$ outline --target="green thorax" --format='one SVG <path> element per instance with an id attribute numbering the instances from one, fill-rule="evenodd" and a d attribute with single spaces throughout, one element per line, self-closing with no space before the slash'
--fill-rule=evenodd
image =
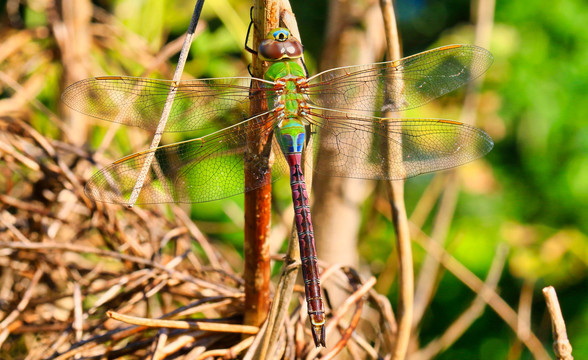
<path id="1" fill-rule="evenodd" d="M 275 81 L 281 78 L 286 78 L 291 76 L 298 77 L 306 77 L 303 69 L 297 62 L 290 60 L 272 62 L 270 66 L 267 70 L 264 75 L 264 79 L 271 81 Z"/>
<path id="2" fill-rule="evenodd" d="M 282 91 L 278 98 L 274 96 L 269 96 L 269 102 L 274 104 L 276 107 L 283 103 L 284 109 L 284 118 L 286 119 L 298 117 L 301 103 L 304 102 L 304 96 L 299 91 L 297 87 L 297 81 L 301 78 L 305 78 L 304 71 L 300 65 L 294 61 L 287 60 L 272 63 L 270 67 L 267 70 L 264 76 L 265 79 L 274 82 L 279 81 L 284 83 Z"/>
<path id="3" fill-rule="evenodd" d="M 303 120 L 299 117 L 300 108 L 300 104 L 304 102 L 304 96 L 298 91 L 297 84 L 297 80 L 305 77 L 305 73 L 302 67 L 294 61 L 288 60 L 272 63 L 264 75 L 264 79 L 275 82 L 280 80 L 284 82 L 284 86 L 282 94 L 278 98 L 272 96 L 268 99 L 272 104 L 277 101 L 283 105 L 283 118 L 277 125 L 276 130 L 276 134 L 281 146 L 282 150 L 285 154 L 296 152 L 302 152 L 305 138 L 305 126 Z"/>

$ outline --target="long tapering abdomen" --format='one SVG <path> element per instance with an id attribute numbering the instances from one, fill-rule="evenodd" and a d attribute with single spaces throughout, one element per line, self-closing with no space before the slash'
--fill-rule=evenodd
<path id="1" fill-rule="evenodd" d="M 295 213 L 295 221 L 298 235 L 301 257 L 302 266 L 309 317 L 314 341 L 316 346 L 322 345 L 326 347 L 325 342 L 325 315 L 320 285 L 320 280 L 310 211 L 309 202 L 304 179 L 301 169 L 301 153 L 291 153 L 285 155 L 290 166 L 292 195 Z"/>

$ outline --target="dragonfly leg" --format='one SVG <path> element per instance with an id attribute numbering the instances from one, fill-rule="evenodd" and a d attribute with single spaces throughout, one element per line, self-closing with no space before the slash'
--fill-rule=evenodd
<path id="1" fill-rule="evenodd" d="M 254 55 L 257 55 L 258 53 L 257 51 L 253 49 L 248 46 L 248 41 L 251 29 L 251 28 L 254 24 L 253 17 L 253 11 L 254 7 L 252 6 L 250 9 L 250 21 L 247 32 L 244 46 L 245 50 L 249 52 Z M 249 73 L 251 74 L 250 70 Z"/>

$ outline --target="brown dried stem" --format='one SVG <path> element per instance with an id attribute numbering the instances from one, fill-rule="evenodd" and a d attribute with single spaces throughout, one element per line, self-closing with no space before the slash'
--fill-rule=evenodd
<path id="1" fill-rule="evenodd" d="M 573 360 L 572 351 L 572 347 L 567 335 L 566 327 L 561 310 L 555 289 L 552 286 L 544 287 L 542 291 L 544 295 L 551 320 L 552 324 L 552 333 L 554 340 L 553 345 L 553 349 L 557 359 L 560 360 Z"/>
<path id="2" fill-rule="evenodd" d="M 106 315 L 111 318 L 117 320 L 130 324 L 148 327 L 163 328 L 186 329 L 219 332 L 239 333 L 246 334 L 257 334 L 259 328 L 254 326 L 241 325 L 212 322 L 186 321 L 182 320 L 173 320 L 155 319 L 138 317 L 121 314 L 113 311 L 107 311 Z"/>
<path id="3" fill-rule="evenodd" d="M 158 125 L 149 149 L 154 149 L 158 147 L 162 137 L 173 103 L 177 90 L 176 83 L 180 81 L 189 52 L 190 46 L 194 37 L 196 26 L 205 0 L 197 0 L 194 10 L 193 15 L 186 34 L 175 72 L 174 71 L 173 82 L 168 94 Z M 148 153 L 146 158 L 129 199 L 128 207 L 133 207 L 138 198 L 145 179 L 150 169 L 155 155 L 154 151 Z"/>
<path id="4" fill-rule="evenodd" d="M 247 187 L 258 180 L 254 174 L 260 174 L 259 169 L 249 169 L 253 166 L 260 166 L 254 159 L 263 158 L 267 159 L 265 177 L 266 185 L 245 193 L 245 217 L 244 252 L 245 266 L 244 270 L 245 290 L 245 324 L 260 326 L 268 314 L 270 293 L 269 289 L 270 281 L 270 266 L 269 237 L 271 221 L 271 178 L 269 158 L 269 149 L 271 149 L 271 133 L 266 131 L 264 135 L 250 134 L 245 156 L 245 186 Z M 278 25 L 277 0 L 264 1 L 258 0 L 254 2 L 252 34 L 253 38 L 253 50 L 257 48 L 267 32 Z M 252 60 L 252 76 L 263 79 L 264 69 L 264 63 L 253 53 Z M 252 113 L 263 109 L 252 108 Z M 252 107 L 261 105 L 252 103 Z"/>
<path id="5" fill-rule="evenodd" d="M 413 313 L 414 284 L 413 263 L 409 228 L 404 201 L 404 181 L 387 181 L 386 185 L 389 194 L 392 211 L 392 217 L 395 228 L 398 259 L 399 273 L 398 331 L 392 357 L 394 359 L 405 359 L 411 334 Z M 380 0 L 384 22 L 387 45 L 387 60 L 401 59 L 401 49 L 392 0 Z M 402 153 L 392 153 L 391 148 L 386 143 L 388 157 L 401 158 L 395 163 L 402 163 Z M 400 135 L 395 141 L 401 143 Z M 398 98 L 393 101 L 400 101 Z M 389 117 L 390 113 L 384 116 Z"/>

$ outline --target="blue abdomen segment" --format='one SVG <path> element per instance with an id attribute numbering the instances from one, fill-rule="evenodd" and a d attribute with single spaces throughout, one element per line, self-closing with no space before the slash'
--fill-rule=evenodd
<path id="1" fill-rule="evenodd" d="M 300 122 L 295 119 L 285 119 L 282 123 L 277 130 L 278 137 L 283 154 L 301 153 L 303 151 L 305 142 L 305 130 L 304 126 Z"/>
<path id="2" fill-rule="evenodd" d="M 300 132 L 296 138 L 296 148 L 294 152 L 302 152 L 302 151 L 304 147 L 305 139 L 305 132 Z"/>

